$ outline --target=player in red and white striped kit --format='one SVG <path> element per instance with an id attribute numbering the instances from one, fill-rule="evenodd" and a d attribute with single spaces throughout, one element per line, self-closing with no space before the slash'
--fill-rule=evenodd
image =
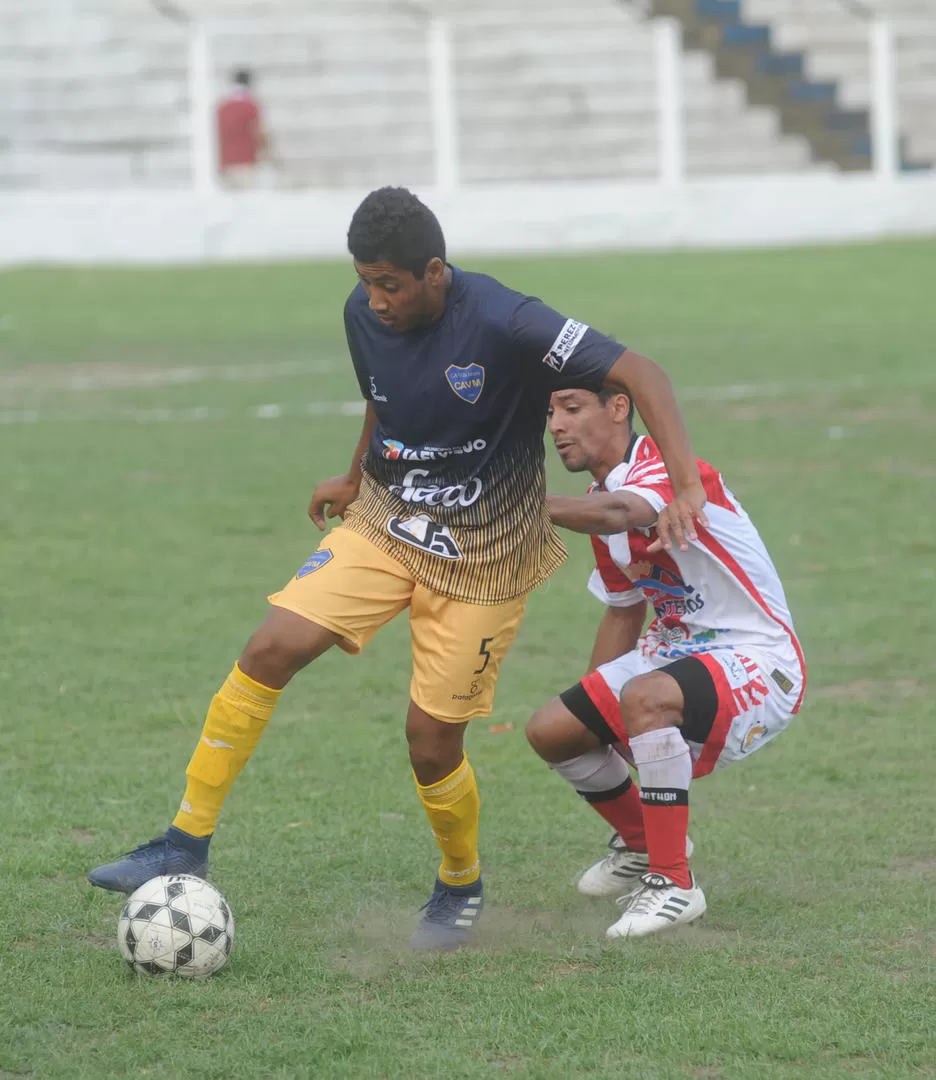
<path id="1" fill-rule="evenodd" d="M 591 535 L 597 563 L 588 589 L 606 605 L 587 676 L 533 715 L 526 730 L 531 745 L 615 830 L 610 854 L 583 874 L 578 889 L 589 895 L 618 895 L 623 914 L 606 932 L 610 938 L 643 936 L 697 919 L 707 904 L 688 866 L 688 793 L 691 780 L 751 754 L 784 730 L 802 703 L 806 679 L 805 663 L 777 573 L 753 523 L 712 466 L 698 462 L 708 501 L 694 536 L 675 549 L 658 542 L 654 523 L 673 493 L 662 458 L 651 438 L 632 433 L 633 406 L 626 395 L 568 390 L 551 395 L 550 431 L 567 470 L 592 472 L 595 482 L 586 496 L 548 498 L 554 524 Z M 641 634 L 648 603 L 655 616 Z M 636 768 L 640 789 L 631 781 L 628 762 Z"/>

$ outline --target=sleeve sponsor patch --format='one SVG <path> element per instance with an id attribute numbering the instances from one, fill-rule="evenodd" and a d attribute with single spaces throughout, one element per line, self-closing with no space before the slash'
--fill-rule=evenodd
<path id="1" fill-rule="evenodd" d="M 559 373 L 563 370 L 568 359 L 571 355 L 589 327 L 584 324 L 568 318 L 543 359 L 543 363 Z"/>

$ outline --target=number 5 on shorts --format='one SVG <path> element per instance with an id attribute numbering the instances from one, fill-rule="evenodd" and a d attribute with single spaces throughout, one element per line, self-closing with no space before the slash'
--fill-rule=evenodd
<path id="1" fill-rule="evenodd" d="M 475 675 L 480 675 L 486 670 L 491 658 L 491 654 L 488 647 L 494 639 L 493 637 L 482 638 L 479 650 L 479 655 L 484 657 L 483 664 L 472 673 Z"/>

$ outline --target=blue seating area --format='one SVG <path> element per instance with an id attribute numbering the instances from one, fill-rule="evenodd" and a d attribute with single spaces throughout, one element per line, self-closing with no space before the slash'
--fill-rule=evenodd
<path id="1" fill-rule="evenodd" d="M 838 79 L 810 76 L 809 48 L 792 49 L 778 44 L 774 28 L 764 19 L 750 16 L 741 0 L 659 0 L 652 6 L 655 14 L 681 17 L 688 46 L 710 52 L 721 77 L 742 79 L 750 102 L 775 108 L 780 117 L 782 131 L 807 138 L 815 160 L 828 162 L 844 170 L 866 170 L 872 165 L 871 121 L 868 107 L 857 108 L 845 100 Z M 931 162 L 914 160 L 906 153 L 906 141 L 902 136 L 899 149 L 902 167 L 908 171 L 931 167 Z"/>

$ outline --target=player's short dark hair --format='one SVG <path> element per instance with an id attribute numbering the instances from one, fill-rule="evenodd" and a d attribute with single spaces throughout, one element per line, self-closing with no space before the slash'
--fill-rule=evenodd
<path id="1" fill-rule="evenodd" d="M 443 232 L 435 214 L 407 189 L 400 187 L 382 187 L 367 195 L 353 215 L 348 232 L 348 248 L 354 259 L 363 265 L 386 261 L 401 269 L 410 271 L 418 279 L 422 279 L 429 262 L 435 257 L 445 261 L 446 250 Z"/>
<path id="2" fill-rule="evenodd" d="M 246 87 L 250 86 L 253 80 L 253 74 L 248 68 L 237 68 L 232 73 L 232 81 L 236 84 Z"/>
<path id="3" fill-rule="evenodd" d="M 597 393 L 602 405 L 606 405 L 612 397 L 617 396 L 618 391 L 603 389 Z M 633 426 L 636 411 L 633 398 L 628 392 L 629 408 L 627 417 L 629 425 Z"/>

